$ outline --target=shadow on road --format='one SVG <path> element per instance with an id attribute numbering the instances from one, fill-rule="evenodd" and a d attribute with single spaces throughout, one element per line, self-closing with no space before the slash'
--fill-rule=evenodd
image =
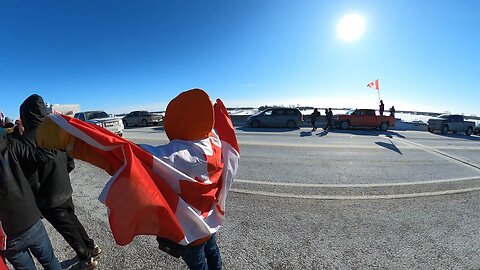
<path id="1" fill-rule="evenodd" d="M 153 128 L 153 130 L 160 131 L 164 131 L 164 126 L 157 126 Z"/>
<path id="2" fill-rule="evenodd" d="M 405 136 L 393 131 L 384 131 L 374 130 L 354 129 L 342 130 L 338 129 L 335 129 L 328 132 L 343 134 L 341 133 L 363 136 L 378 136 L 383 135 L 390 138 L 396 137 L 401 138 L 405 138 Z"/>
<path id="3" fill-rule="evenodd" d="M 301 131 L 300 133 L 300 137 L 312 136 L 312 131 Z"/>
<path id="4" fill-rule="evenodd" d="M 62 269 L 70 269 L 69 267 L 73 266 L 71 265 L 76 265 L 79 261 L 78 256 L 77 258 L 76 256 L 72 258 L 61 262 L 61 265 Z"/>
<path id="5" fill-rule="evenodd" d="M 447 134 L 431 133 L 432 135 L 436 135 L 440 137 L 444 137 L 460 139 L 475 141 L 480 141 L 480 137 L 476 136 L 467 136 L 463 134 Z"/>
<path id="6" fill-rule="evenodd" d="M 262 127 L 256 128 L 244 126 L 235 128 L 236 130 L 240 130 L 248 132 L 288 132 L 296 130 L 300 129 L 298 128 L 288 128 L 272 127 L 266 128 L 268 127 Z"/>
<path id="7" fill-rule="evenodd" d="M 375 142 L 375 144 L 376 144 L 383 147 L 398 153 L 398 154 L 403 155 L 402 153 L 391 140 L 390 141 L 389 139 L 390 143 L 380 142 Z"/>
<path id="8" fill-rule="evenodd" d="M 123 128 L 129 130 L 131 129 L 146 128 L 143 126 L 136 126 L 133 125 L 129 126 Z M 163 129 L 163 124 L 161 127 L 160 125 L 154 126 L 150 125 L 147 127 L 153 127 L 153 129 L 158 129 L 160 126 L 162 131 Z"/>

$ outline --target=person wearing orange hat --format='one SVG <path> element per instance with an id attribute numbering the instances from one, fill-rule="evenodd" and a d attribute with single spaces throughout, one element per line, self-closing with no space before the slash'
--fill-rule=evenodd
<path id="1" fill-rule="evenodd" d="M 201 158 L 190 158 L 202 156 L 202 153 L 189 141 L 208 141 L 214 126 L 214 109 L 211 101 L 208 95 L 202 89 L 193 89 L 182 93 L 172 100 L 168 105 L 165 113 L 164 122 L 164 129 L 170 141 L 168 145 L 153 148 L 148 146 L 141 146 L 151 152 L 155 152 L 155 155 L 162 158 L 166 163 L 179 169 L 184 173 L 194 178 L 198 177 L 202 172 L 197 172 L 199 165 L 208 161 Z M 210 236 L 199 239 L 190 244 L 180 255 L 190 269 L 222 269 L 221 255 L 216 240 L 216 232 Z M 191 154 L 187 155 L 184 153 L 179 154 L 178 149 L 180 145 L 186 146 L 186 150 Z M 165 243 L 163 238 L 156 237 L 160 248 L 165 251 L 162 247 Z M 173 247 L 167 244 L 165 248 L 170 249 Z M 212 166 L 209 170 L 216 170 Z"/>
<path id="2" fill-rule="evenodd" d="M 160 249 L 177 258 L 181 256 L 190 269 L 221 269 L 222 265 L 220 253 L 216 240 L 216 233 L 224 221 L 226 196 L 237 172 L 240 151 L 233 127 L 227 111 L 221 100 L 217 99 L 214 106 L 206 92 L 200 89 L 192 89 L 181 93 L 168 104 L 164 119 L 165 132 L 170 141 L 167 145 L 155 146 L 143 144 L 137 145 L 102 128 L 63 115 L 51 115 L 38 126 L 36 137 L 37 144 L 41 147 L 66 151 L 73 157 L 86 161 L 105 170 L 112 177 L 104 188 L 98 199 L 109 208 L 109 220 L 114 240 L 120 245 L 128 245 L 136 235 L 156 235 Z"/>

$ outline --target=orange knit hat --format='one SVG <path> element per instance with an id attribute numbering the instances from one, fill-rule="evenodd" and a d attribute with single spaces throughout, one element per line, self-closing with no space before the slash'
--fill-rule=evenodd
<path id="1" fill-rule="evenodd" d="M 214 125 L 214 112 L 212 103 L 207 93 L 201 89 L 192 89 L 181 93 L 172 100 L 171 100 L 166 109 L 164 120 L 164 128 L 167 135 L 170 140 L 178 139 L 183 140 L 198 140 L 207 138 Z"/>

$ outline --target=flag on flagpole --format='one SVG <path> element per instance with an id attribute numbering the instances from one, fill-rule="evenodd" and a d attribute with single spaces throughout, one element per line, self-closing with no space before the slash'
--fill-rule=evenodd
<path id="1" fill-rule="evenodd" d="M 371 88 L 375 88 L 375 89 L 379 90 L 379 84 L 378 79 L 374 81 L 367 84 L 367 87 Z"/>
<path id="2" fill-rule="evenodd" d="M 74 157 L 91 163 L 103 169 L 112 176 L 98 199 L 108 207 L 109 221 L 113 236 L 118 245 L 128 245 L 136 235 L 155 235 L 183 245 L 209 237 L 219 229 L 224 219 L 226 198 L 238 167 L 240 152 L 234 130 L 226 109 L 221 101 L 217 100 L 214 109 L 214 126 L 207 138 L 194 141 L 174 140 L 165 145 L 155 146 L 135 144 L 100 127 L 60 114 L 51 114 L 37 131 L 37 142 L 44 147 L 59 141 L 49 132 L 62 133 L 74 138 L 74 144 L 67 147 L 67 151 Z M 42 131 L 42 125 L 49 123 L 53 126 Z M 58 129 L 52 132 L 52 127 Z"/>

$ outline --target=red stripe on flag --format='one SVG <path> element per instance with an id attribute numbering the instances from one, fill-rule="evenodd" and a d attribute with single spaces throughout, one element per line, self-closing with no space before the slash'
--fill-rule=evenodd
<path id="1" fill-rule="evenodd" d="M 236 137 L 232 122 L 225 107 L 223 103 L 220 99 L 217 99 L 214 106 L 215 118 L 215 122 L 214 127 L 218 134 L 221 140 L 226 142 L 232 146 L 239 154 L 240 151 Z"/>

